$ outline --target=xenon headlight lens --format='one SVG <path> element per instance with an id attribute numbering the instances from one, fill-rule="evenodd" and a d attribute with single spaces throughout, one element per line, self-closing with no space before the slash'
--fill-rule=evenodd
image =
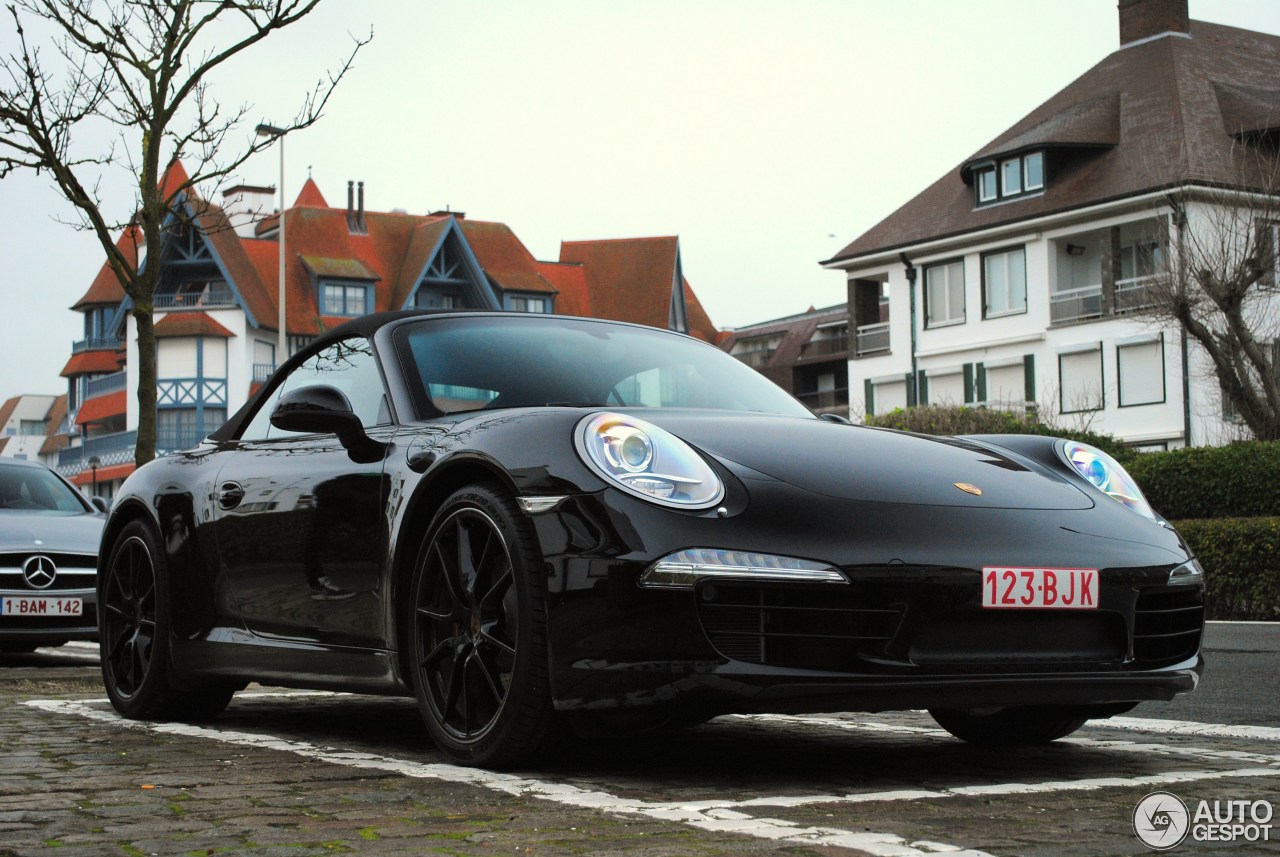
<path id="1" fill-rule="evenodd" d="M 681 439 L 658 427 L 632 416 L 613 413 L 598 413 L 579 422 L 576 434 L 577 447 L 581 456 L 596 471 L 621 490 L 649 501 L 678 508 L 701 509 L 713 506 L 724 497 L 723 482 L 704 460 Z"/>
<path id="2" fill-rule="evenodd" d="M 1153 520 L 1157 517 L 1132 478 L 1111 456 L 1092 446 L 1076 441 L 1067 441 L 1063 448 L 1063 455 L 1075 471 L 1087 482 L 1129 508 Z"/>

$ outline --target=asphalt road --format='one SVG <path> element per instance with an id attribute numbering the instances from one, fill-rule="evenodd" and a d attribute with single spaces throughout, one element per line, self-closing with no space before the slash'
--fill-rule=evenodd
<path id="1" fill-rule="evenodd" d="M 798 717 L 724 717 L 682 732 L 576 747 L 556 763 L 514 775 L 457 768 L 429 746 L 410 700 L 259 690 L 240 694 L 226 714 L 207 725 L 122 722 L 100 698 L 93 649 L 75 645 L 0 661 L 0 854 L 195 854 L 304 855 L 352 852 L 376 854 L 850 854 L 1089 855 L 1149 853 L 1131 827 L 1135 806 L 1152 791 L 1167 790 L 1184 800 L 1190 816 L 1202 800 L 1280 803 L 1279 625 L 1213 625 L 1206 636 L 1209 665 L 1199 692 L 1167 705 L 1146 705 L 1048 747 L 1008 754 L 973 748 L 945 736 L 924 713 Z M 1197 842 L 1190 836 L 1174 854 L 1280 853 L 1280 841 Z"/>

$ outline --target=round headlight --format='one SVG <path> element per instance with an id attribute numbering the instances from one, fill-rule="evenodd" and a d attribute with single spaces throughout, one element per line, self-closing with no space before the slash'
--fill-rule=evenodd
<path id="1" fill-rule="evenodd" d="M 663 429 L 634 417 L 613 413 L 598 413 L 581 420 L 576 431 L 576 445 L 583 460 L 610 483 L 627 493 L 658 504 L 687 509 L 704 509 L 718 504 L 724 495 L 724 484 L 706 462 L 685 442 Z"/>
<path id="2" fill-rule="evenodd" d="M 1153 520 L 1157 517 L 1132 478 L 1122 466 L 1106 453 L 1092 446 L 1076 441 L 1067 441 L 1062 448 L 1062 454 L 1075 471 L 1086 481 L 1099 490 L 1131 509 Z"/>

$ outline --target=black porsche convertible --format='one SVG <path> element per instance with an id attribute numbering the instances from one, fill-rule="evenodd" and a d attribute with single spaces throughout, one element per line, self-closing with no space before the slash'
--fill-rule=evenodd
<path id="1" fill-rule="evenodd" d="M 715 348 L 684 336 L 633 325 L 555 316 L 418 312 L 371 315 L 336 328 L 290 360 L 229 422 L 194 450 L 154 461 L 127 479 L 102 536 L 98 590 L 103 677 L 112 705 L 131 718 L 204 718 L 216 715 L 247 682 L 372 693 L 415 695 L 428 731 L 441 749 L 464 764 L 515 765 L 557 742 L 568 730 L 637 729 L 693 723 L 728 712 L 874 711 L 926 707 L 956 737 L 987 744 L 1041 743 L 1067 735 L 1086 721 L 1194 689 L 1201 669 L 1204 575 L 1190 551 L 1112 458 L 1085 444 L 1037 436 L 925 437 L 817 418 L 767 379 Z"/>

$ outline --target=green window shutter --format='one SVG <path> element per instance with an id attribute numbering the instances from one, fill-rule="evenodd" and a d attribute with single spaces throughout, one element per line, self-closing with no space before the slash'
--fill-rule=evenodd
<path id="1" fill-rule="evenodd" d="M 916 385 L 913 382 L 913 373 L 909 372 L 905 375 L 907 407 L 913 407 L 917 405 Z"/>
<path id="2" fill-rule="evenodd" d="M 864 380 L 865 413 L 868 417 L 874 414 L 874 385 L 869 378 Z"/>
<path id="3" fill-rule="evenodd" d="M 928 388 L 928 381 L 927 376 L 924 370 L 919 370 L 917 376 L 918 380 L 919 400 L 919 404 L 923 405 L 929 403 Z"/>
<path id="4" fill-rule="evenodd" d="M 1025 389 L 1024 393 L 1026 402 L 1035 402 L 1037 398 L 1037 391 L 1035 373 L 1035 361 L 1034 354 L 1026 354 L 1024 357 L 1024 385 Z"/>
<path id="5" fill-rule="evenodd" d="M 974 364 L 970 363 L 963 364 L 964 402 L 969 405 L 974 402 L 975 387 Z"/>
<path id="6" fill-rule="evenodd" d="M 985 367 L 983 363 L 980 362 L 975 364 L 974 370 L 975 380 L 975 401 L 980 402 L 986 402 L 987 398 L 987 389 Z"/>

